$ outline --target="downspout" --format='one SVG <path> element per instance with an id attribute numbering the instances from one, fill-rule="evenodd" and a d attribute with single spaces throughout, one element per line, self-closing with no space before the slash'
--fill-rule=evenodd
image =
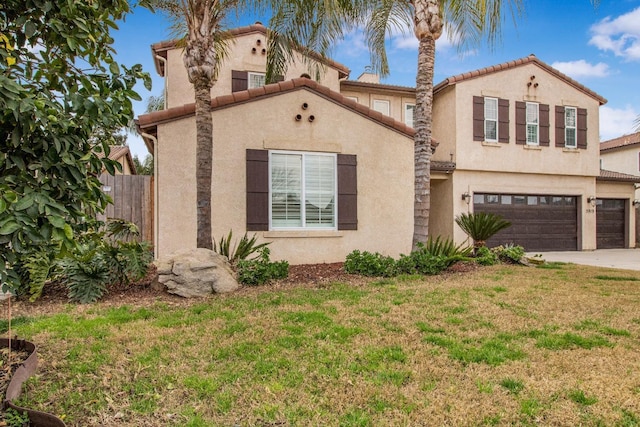
<path id="1" fill-rule="evenodd" d="M 164 90 L 163 94 L 164 104 L 164 108 L 165 110 L 169 107 L 167 107 L 168 99 L 168 77 L 166 76 L 168 69 L 167 59 L 157 54 L 153 57 L 163 63 L 164 67 Z"/>
<path id="2" fill-rule="evenodd" d="M 158 179 L 158 164 L 157 160 L 158 146 L 158 140 L 154 136 L 141 131 L 140 134 L 143 138 L 147 138 L 153 141 L 153 181 L 153 225 L 154 259 L 158 259 L 159 227 L 159 218 Z"/>

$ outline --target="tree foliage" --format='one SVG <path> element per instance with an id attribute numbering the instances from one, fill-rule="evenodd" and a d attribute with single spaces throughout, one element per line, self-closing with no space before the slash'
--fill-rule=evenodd
<path id="1" fill-rule="evenodd" d="M 108 152 L 108 145 L 115 143 L 109 132 L 104 132 L 98 140 L 92 137 L 102 130 L 124 128 L 133 115 L 131 99 L 141 99 L 132 88 L 140 78 L 150 88 L 150 79 L 138 64 L 128 68 L 115 62 L 110 31 L 117 28 L 116 21 L 123 19 L 131 7 L 127 0 L 3 0 L 0 4 L 0 122 L 0 281 L 5 289 L 18 287 L 21 281 L 16 269 L 30 254 L 52 245 L 58 252 L 74 248 L 74 238 L 95 212 L 102 212 L 109 199 L 102 192 L 98 177 L 103 169 L 113 174 L 117 162 L 96 156 L 96 151 Z"/>

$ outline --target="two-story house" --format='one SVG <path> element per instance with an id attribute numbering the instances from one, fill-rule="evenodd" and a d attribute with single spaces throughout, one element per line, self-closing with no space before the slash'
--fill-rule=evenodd
<path id="1" fill-rule="evenodd" d="M 264 85 L 266 62 L 266 28 L 258 24 L 234 30 L 235 42 L 212 91 L 213 147 L 213 234 L 220 237 L 231 229 L 237 234 L 256 232 L 262 241 L 270 241 L 273 256 L 293 264 L 342 261 L 354 248 L 396 256 L 410 251 L 413 226 L 413 117 L 416 89 L 380 84 L 375 76 L 365 73 L 355 81 L 348 80 L 349 69 L 332 61 L 321 62 L 325 71 L 318 82 L 305 77 L 308 68 L 301 59 L 293 62 L 279 83 Z M 608 181 L 601 186 L 598 162 L 598 108 L 606 100 L 535 58 L 531 57 L 449 78 L 434 88 L 434 146 L 438 145 L 432 164 L 431 234 L 454 237 L 459 243 L 467 239 L 453 220 L 459 213 L 484 210 L 501 213 L 513 222 L 513 227 L 498 240 L 523 244 L 529 250 L 557 249 L 582 250 L 597 247 L 595 206 L 597 198 L 630 199 L 629 182 Z M 168 109 L 139 117 L 138 125 L 155 160 L 155 197 L 156 257 L 196 245 L 195 185 L 195 132 L 193 94 L 178 49 L 172 41 L 152 46 L 158 72 L 165 77 Z M 624 235 L 624 244 L 631 244 L 632 236 Z"/>

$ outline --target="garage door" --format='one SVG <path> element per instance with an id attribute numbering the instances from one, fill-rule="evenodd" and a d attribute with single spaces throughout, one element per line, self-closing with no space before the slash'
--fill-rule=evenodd
<path id="1" fill-rule="evenodd" d="M 596 227 L 597 249 L 625 248 L 625 200 L 621 199 L 597 199 L 596 204 Z"/>
<path id="2" fill-rule="evenodd" d="M 507 243 L 512 243 L 522 246 L 528 251 L 544 251 L 577 250 L 577 237 L 578 233 L 577 218 L 577 201 L 575 196 L 526 195 L 508 194 L 474 194 L 474 211 L 492 213 L 500 215 L 512 223 L 510 227 L 498 233 L 486 243 L 489 247 Z"/>

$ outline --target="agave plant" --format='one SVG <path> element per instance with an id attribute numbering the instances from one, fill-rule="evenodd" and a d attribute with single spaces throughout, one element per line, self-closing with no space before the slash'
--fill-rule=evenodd
<path id="1" fill-rule="evenodd" d="M 230 230 L 228 235 L 220 238 L 219 243 L 214 240 L 213 243 L 213 250 L 221 255 L 226 256 L 231 264 L 234 265 L 238 263 L 238 261 L 248 259 L 249 256 L 257 254 L 260 249 L 269 245 L 269 242 L 258 244 L 256 244 L 257 236 L 254 234 L 250 239 L 246 232 L 239 242 L 238 241 L 234 243 L 233 247 L 231 246 L 232 236 L 232 230 Z"/>
<path id="2" fill-rule="evenodd" d="M 474 242 L 474 248 L 477 248 L 485 246 L 487 240 L 500 231 L 512 225 L 511 223 L 499 215 L 491 213 L 478 212 L 476 213 L 462 214 L 456 217 L 455 220 L 460 227 Z"/>

